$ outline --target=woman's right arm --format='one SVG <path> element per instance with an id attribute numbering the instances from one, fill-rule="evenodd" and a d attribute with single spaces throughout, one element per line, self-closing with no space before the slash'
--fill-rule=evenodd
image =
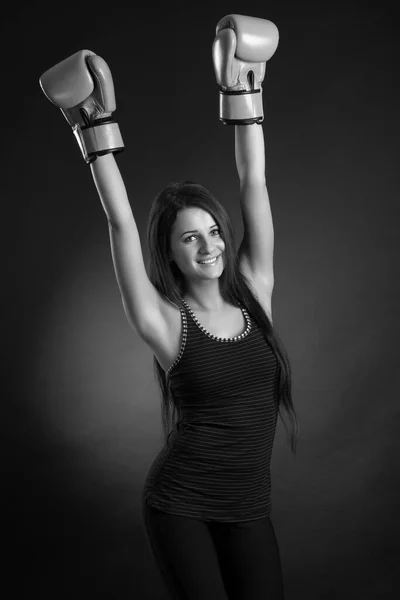
<path id="1" fill-rule="evenodd" d="M 142 338 L 146 338 L 149 331 L 160 318 L 161 310 L 161 297 L 158 291 L 150 281 L 144 264 L 139 234 L 121 174 L 113 154 L 101 155 L 90 165 L 94 181 L 108 221 L 110 238 L 111 250 L 116 277 L 119 287 L 126 316 L 130 324 Z"/>
<path id="2" fill-rule="evenodd" d="M 124 145 L 118 124 L 111 116 L 116 109 L 113 81 L 111 72 L 105 60 L 90 50 L 80 50 L 44 72 L 39 80 L 43 91 L 50 101 L 60 109 L 70 125 L 86 162 L 90 164 L 93 177 L 108 220 L 113 261 L 125 311 L 128 321 L 144 340 L 161 323 L 162 297 L 148 278 L 143 259 L 138 230 L 131 209 L 124 184 L 113 154 L 123 149 Z"/>

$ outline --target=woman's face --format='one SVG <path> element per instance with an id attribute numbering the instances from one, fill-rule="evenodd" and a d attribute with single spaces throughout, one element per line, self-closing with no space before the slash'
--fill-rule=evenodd
<path id="1" fill-rule="evenodd" d="M 175 262 L 184 276 L 194 279 L 218 278 L 223 270 L 223 253 L 225 246 L 218 226 L 211 214 L 197 207 L 193 207 L 179 210 L 170 236 L 171 259 Z M 200 264 L 200 261 L 210 259 L 219 256 L 214 264 Z"/>

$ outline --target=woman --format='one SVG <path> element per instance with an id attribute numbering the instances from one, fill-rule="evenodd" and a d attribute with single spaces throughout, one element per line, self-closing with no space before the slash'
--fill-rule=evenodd
<path id="1" fill-rule="evenodd" d="M 173 182 L 157 195 L 150 210 L 147 235 L 150 252 L 149 277 L 144 265 L 139 236 L 124 184 L 113 154 L 125 147 L 117 124 L 111 117 L 116 108 L 111 74 L 104 60 L 90 51 L 80 51 L 46 72 L 40 80 L 43 91 L 61 110 L 72 127 L 84 158 L 89 165 L 108 220 L 114 265 L 126 315 L 133 328 L 154 353 L 154 364 L 162 392 L 165 444 L 150 468 L 143 490 L 143 520 L 149 546 L 173 599 L 257 600 L 283 598 L 282 573 L 278 545 L 270 518 L 271 506 L 270 462 L 278 415 L 283 407 L 292 423 L 291 446 L 295 452 L 297 422 L 290 391 L 290 367 L 287 355 L 272 326 L 271 301 L 273 286 L 273 226 L 265 178 L 262 89 L 266 61 L 274 54 L 278 41 L 277 28 L 269 21 L 231 14 L 219 22 L 213 48 L 214 68 L 220 88 L 220 120 L 235 127 L 235 146 L 245 233 L 238 254 L 235 250 L 232 226 L 227 211 L 207 189 L 191 181 Z"/>

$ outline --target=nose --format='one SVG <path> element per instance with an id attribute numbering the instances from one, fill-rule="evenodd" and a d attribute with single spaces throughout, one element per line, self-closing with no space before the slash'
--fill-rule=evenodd
<path id="1" fill-rule="evenodd" d="M 213 242 L 208 241 L 204 241 L 202 245 L 201 246 L 201 253 L 207 254 L 211 254 L 213 253 L 213 249 L 214 247 Z"/>

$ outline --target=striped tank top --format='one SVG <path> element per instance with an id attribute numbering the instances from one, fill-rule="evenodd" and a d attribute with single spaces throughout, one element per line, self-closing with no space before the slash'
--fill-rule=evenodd
<path id="1" fill-rule="evenodd" d="M 211 521 L 233 522 L 259 519 L 271 513 L 271 483 L 270 464 L 278 414 L 277 390 L 278 378 L 278 361 L 257 323 L 241 305 L 247 325 L 242 334 L 234 338 L 220 338 L 209 333 L 201 324 L 187 303 L 182 299 L 181 314 L 183 330 L 183 339 L 178 356 L 166 373 L 171 397 L 180 411 L 180 419 L 152 464 L 146 478 L 143 491 L 143 500 L 149 505 L 168 513 Z"/>

